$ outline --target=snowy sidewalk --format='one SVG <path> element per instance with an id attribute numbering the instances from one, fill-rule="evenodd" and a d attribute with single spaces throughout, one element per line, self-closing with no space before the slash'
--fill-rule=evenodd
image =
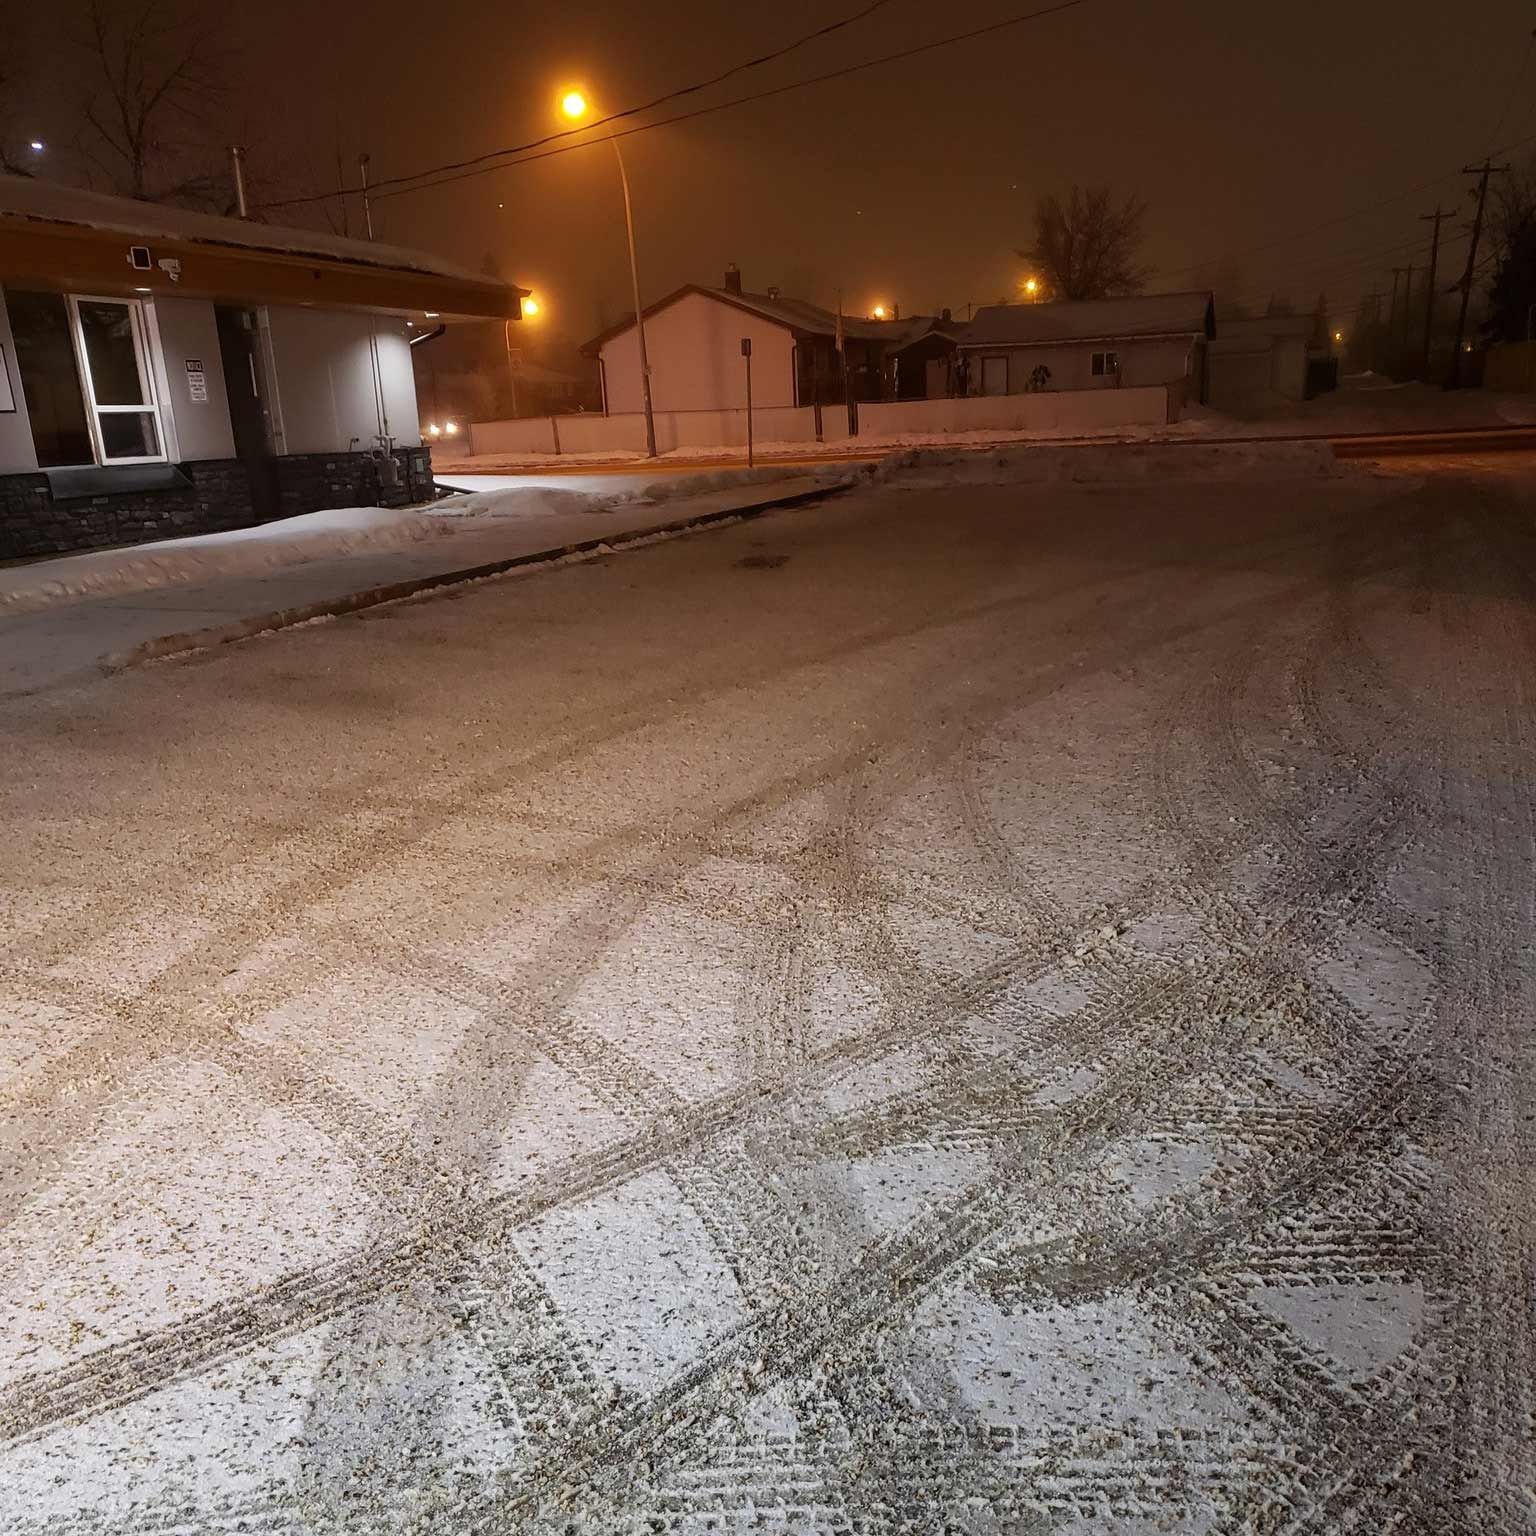
<path id="1" fill-rule="evenodd" d="M 696 478 L 685 487 L 640 479 L 595 495 L 525 488 L 458 497 L 422 509 L 354 508 L 290 519 L 236 532 L 94 552 L 0 569 L 0 695 L 30 692 L 94 672 L 405 597 L 417 591 L 687 528 L 809 500 L 842 489 L 848 478 L 806 474 L 774 477 L 761 472 Z"/>

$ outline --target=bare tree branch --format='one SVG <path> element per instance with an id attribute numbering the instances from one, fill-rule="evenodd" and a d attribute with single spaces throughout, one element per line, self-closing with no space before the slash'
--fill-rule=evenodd
<path id="1" fill-rule="evenodd" d="M 1132 195 L 1117 204 L 1108 187 L 1080 188 L 1074 185 L 1065 204 L 1054 193 L 1040 199 L 1035 210 L 1035 244 L 1017 253 L 1036 267 L 1053 298 L 1075 300 L 1093 299 L 1139 292 L 1144 288 L 1151 271 L 1135 261 L 1143 240 L 1146 205 Z"/>
<path id="2" fill-rule="evenodd" d="M 217 37 L 200 23 L 180 16 L 169 0 L 135 0 L 136 8 L 120 11 L 105 0 L 90 0 L 82 48 L 87 60 L 88 95 L 80 110 L 85 131 L 81 154 L 105 174 L 111 190 L 140 199 L 220 207 L 227 198 L 226 178 L 221 174 L 222 147 L 212 129 L 210 108 L 222 106 L 227 94 L 221 75 Z M 204 131 L 186 134 L 184 124 Z"/>

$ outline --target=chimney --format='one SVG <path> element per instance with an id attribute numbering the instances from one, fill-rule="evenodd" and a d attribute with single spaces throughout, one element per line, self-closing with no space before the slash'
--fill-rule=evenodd
<path id="1" fill-rule="evenodd" d="M 944 323 L 952 323 L 952 313 L 950 308 L 944 308 L 941 312 L 941 321 Z"/>
<path id="2" fill-rule="evenodd" d="M 741 273 L 736 263 L 732 262 L 727 267 L 725 273 L 724 287 L 727 292 L 739 295 L 742 291 Z"/>
<path id="3" fill-rule="evenodd" d="M 780 297 L 780 288 L 774 285 L 771 285 L 766 289 L 767 297 L 775 300 Z"/>

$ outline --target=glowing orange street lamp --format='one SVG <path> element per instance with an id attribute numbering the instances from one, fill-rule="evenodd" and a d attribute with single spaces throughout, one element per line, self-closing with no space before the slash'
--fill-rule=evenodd
<path id="1" fill-rule="evenodd" d="M 630 263 L 648 455 L 656 458 L 657 450 L 652 401 L 651 378 L 646 343 L 630 191 L 625 164 L 617 137 L 611 137 L 621 180 Z M 563 94 L 560 101 L 560 112 L 570 122 L 580 122 L 592 108 L 585 94 L 577 89 L 570 89 Z"/>
<path id="2" fill-rule="evenodd" d="M 872 317 L 876 320 L 885 320 L 889 314 L 884 304 L 876 304 L 872 310 Z"/>
<path id="3" fill-rule="evenodd" d="M 535 318 L 541 313 L 541 306 L 535 298 L 528 296 L 523 299 L 521 305 L 521 311 L 524 318 Z"/>
<path id="4" fill-rule="evenodd" d="M 1031 276 L 1026 279 L 1023 285 L 1026 295 L 1033 298 L 1039 293 L 1039 282 L 1035 277 Z"/>

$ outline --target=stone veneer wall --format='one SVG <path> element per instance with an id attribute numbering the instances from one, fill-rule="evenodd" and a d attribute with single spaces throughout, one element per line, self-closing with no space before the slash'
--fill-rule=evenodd
<path id="1" fill-rule="evenodd" d="M 285 517 L 335 507 L 360 506 L 403 506 L 431 499 L 434 493 L 429 447 L 396 450 L 393 455 L 400 470 L 399 484 L 391 489 L 382 486 L 377 461 L 367 453 L 331 453 L 283 456 L 276 461 L 281 515 Z"/>
<path id="2" fill-rule="evenodd" d="M 240 459 L 191 462 L 177 466 L 193 484 L 172 489 L 115 493 L 55 501 L 44 473 L 0 474 L 0 561 L 241 528 L 256 523 L 246 468 Z M 434 494 L 429 447 L 395 450 L 401 483 L 390 491 L 381 490 L 376 462 L 367 454 L 294 455 L 276 459 L 281 516 L 355 505 L 405 505 L 430 500 Z"/>

